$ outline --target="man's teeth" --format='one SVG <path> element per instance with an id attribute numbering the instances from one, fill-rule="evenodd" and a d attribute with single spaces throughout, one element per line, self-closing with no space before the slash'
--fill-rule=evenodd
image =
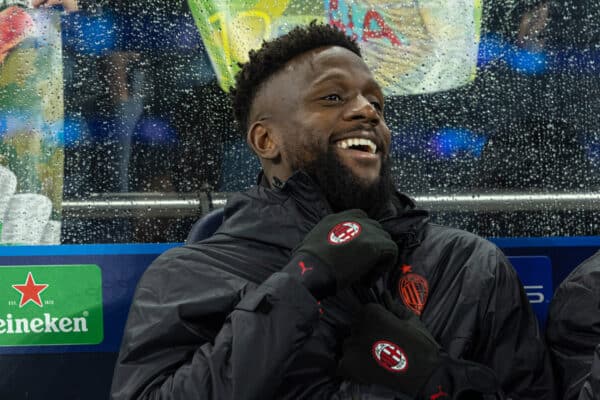
<path id="1" fill-rule="evenodd" d="M 337 142 L 337 146 L 343 149 L 347 149 L 353 147 L 366 146 L 371 154 L 375 154 L 377 150 L 377 147 L 374 142 L 368 139 L 362 138 L 348 138 L 350 139 L 345 139 Z"/>

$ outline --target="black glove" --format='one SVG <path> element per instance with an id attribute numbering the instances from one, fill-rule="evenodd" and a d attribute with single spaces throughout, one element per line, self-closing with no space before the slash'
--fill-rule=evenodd
<path id="1" fill-rule="evenodd" d="M 318 300 L 331 295 L 362 278 L 367 279 L 383 269 L 394 265 L 397 255 L 397 246 L 377 221 L 370 219 L 364 211 L 355 209 L 329 215 L 322 219 L 306 236 L 294 252 L 290 262 L 284 267 L 283 271 L 299 278 L 308 289 Z"/>
<path id="2" fill-rule="evenodd" d="M 462 360 L 451 359 L 440 347 L 417 317 L 407 309 L 393 302 L 389 293 L 384 293 L 385 304 L 397 313 L 391 312 L 380 304 L 372 303 L 366 305 L 353 329 L 353 333 L 344 344 L 344 352 L 338 367 L 338 374 L 345 378 L 361 383 L 382 385 L 419 399 L 428 399 L 432 398 L 470 400 L 481 399 L 495 399 L 500 390 L 495 374 L 492 370 L 482 365 Z"/>

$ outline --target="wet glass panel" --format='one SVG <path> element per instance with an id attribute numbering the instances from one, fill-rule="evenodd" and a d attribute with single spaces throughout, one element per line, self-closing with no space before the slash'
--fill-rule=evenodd
<path id="1" fill-rule="evenodd" d="M 357 38 L 387 94 L 385 115 L 393 135 L 391 158 L 395 185 L 433 211 L 433 219 L 487 236 L 558 236 L 595 235 L 599 224 L 593 194 L 597 192 L 600 159 L 599 50 L 599 5 L 587 0 L 524 0 L 435 2 L 337 1 L 255 1 L 79 1 L 79 10 L 66 10 L 71 6 L 33 9 L 5 1 L 0 3 L 3 18 L 0 55 L 0 163 L 3 168 L 1 205 L 6 210 L 12 198 L 24 209 L 8 216 L 25 215 L 33 223 L 21 233 L 4 213 L 8 232 L 28 236 L 48 229 L 48 241 L 72 243 L 182 242 L 195 219 L 222 204 L 231 193 L 254 185 L 260 166 L 234 124 L 226 91 L 237 64 L 259 42 L 314 18 L 336 25 Z M 24 195 L 41 196 L 42 205 L 26 206 Z M 390 48 L 396 51 L 395 63 L 383 57 Z M 461 201 L 461 194 L 480 201 Z"/>

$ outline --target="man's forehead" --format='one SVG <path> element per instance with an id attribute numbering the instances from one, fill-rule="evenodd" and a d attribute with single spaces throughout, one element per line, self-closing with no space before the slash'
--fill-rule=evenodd
<path id="1" fill-rule="evenodd" d="M 324 73 L 333 68 L 344 69 L 356 68 L 361 69 L 370 74 L 370 70 L 362 59 L 355 53 L 343 47 L 337 46 L 324 46 L 307 51 L 289 61 L 283 70 L 297 73 L 303 70 L 306 73 L 310 75 L 306 77 L 317 76 Z"/>
<path id="2" fill-rule="evenodd" d="M 315 48 L 298 55 L 287 62 L 285 66 L 262 84 L 255 98 L 251 108 L 251 114 L 255 115 L 260 110 L 268 109 L 273 110 L 285 104 L 291 99 L 298 99 L 299 93 L 308 90 L 316 84 L 331 79 L 344 76 L 348 79 L 352 79 L 356 73 L 362 73 L 375 87 L 379 88 L 365 62 L 355 53 L 343 47 L 337 46 L 325 46 Z"/>

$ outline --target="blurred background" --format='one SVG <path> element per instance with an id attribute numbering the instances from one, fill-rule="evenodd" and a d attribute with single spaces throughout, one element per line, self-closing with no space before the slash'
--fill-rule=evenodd
<path id="1" fill-rule="evenodd" d="M 81 4 L 79 12 L 66 12 L 62 7 L 26 9 L 35 24 L 43 15 L 56 25 L 57 39 L 47 32 L 41 32 L 38 43 L 24 41 L 11 50 L 4 50 L 0 67 L 0 163 L 16 175 L 16 183 L 7 183 L 9 193 L 41 193 L 52 201 L 52 210 L 41 213 L 55 223 L 50 242 L 81 243 L 182 242 L 194 221 L 213 208 L 222 207 L 229 194 L 253 185 L 260 168 L 234 124 L 227 95 L 222 89 L 206 31 L 197 23 L 202 7 L 223 6 L 223 1 L 108 0 Z M 423 90 L 404 87 L 388 91 L 385 115 L 393 135 L 393 175 L 398 189 L 417 199 L 423 207 L 433 210 L 433 219 L 489 237 L 584 236 L 597 235 L 600 221 L 597 200 L 600 158 L 600 5 L 590 0 L 487 0 L 469 3 L 470 23 L 464 25 L 472 54 L 459 62 L 468 68 L 468 76 L 462 84 L 450 85 L 446 75 L 422 80 Z M 433 47 L 433 24 L 424 17 L 428 2 L 411 2 L 418 16 L 400 15 L 396 25 L 374 19 L 372 26 L 383 32 L 382 43 L 420 38 Z M 19 75 L 19 66 L 28 64 L 19 51 L 32 51 L 30 64 L 51 65 L 40 58 L 49 39 L 55 53 L 44 56 L 58 67 L 39 67 L 32 76 L 48 76 L 60 69 L 58 88 L 38 82 L 33 95 L 49 98 L 39 107 L 18 104 L 33 77 Z M 394 2 L 324 1 L 325 18 L 351 30 L 348 14 L 363 3 L 383 16 L 395 15 Z M 378 71 L 385 87 L 408 82 L 402 73 Z M 25 119 L 41 132 L 41 151 L 28 134 L 18 136 Z M 48 166 L 32 173 L 18 163 L 31 156 L 36 164 Z M 294 9 L 297 15 L 309 14 L 315 10 Z M 416 19 L 423 18 L 422 30 L 414 28 Z M 443 52 L 431 52 L 430 59 L 444 57 Z M 363 32 L 358 42 L 374 40 Z M 3 227 L 10 228 L 11 218 L 7 213 Z M 285 2 L 289 10 L 302 2 Z M 427 53 L 427 46 L 414 50 Z M 54 185 L 46 183 L 55 174 Z"/>

